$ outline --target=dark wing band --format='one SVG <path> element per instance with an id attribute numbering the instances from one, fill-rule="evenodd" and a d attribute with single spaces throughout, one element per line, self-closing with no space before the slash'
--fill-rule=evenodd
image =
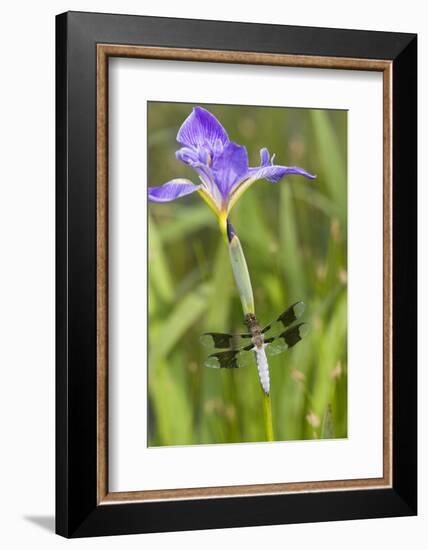
<path id="1" fill-rule="evenodd" d="M 253 361 L 253 353 L 250 353 L 253 348 L 253 344 L 242 348 L 239 350 L 230 350 L 219 352 L 209 355 L 205 362 L 205 366 L 211 368 L 237 368 L 246 366 Z"/>
<path id="2" fill-rule="evenodd" d="M 270 356 L 278 355 L 280 353 L 292 347 L 302 340 L 309 332 L 309 325 L 306 323 L 301 323 L 283 332 L 277 336 L 265 339 L 266 349 L 266 354 Z"/>
<path id="3" fill-rule="evenodd" d="M 262 331 L 264 333 L 271 329 L 274 325 L 278 323 L 280 327 L 285 328 L 291 325 L 295 321 L 300 318 L 303 313 L 305 309 L 305 304 L 301 301 L 295 303 L 285 310 L 276 320 L 265 327 Z"/>
<path id="4" fill-rule="evenodd" d="M 200 339 L 202 344 L 207 347 L 213 347 L 218 349 L 222 349 L 233 348 L 239 346 L 239 340 L 242 339 L 251 338 L 251 334 L 243 334 L 235 335 L 227 333 L 206 332 L 202 335 Z"/>

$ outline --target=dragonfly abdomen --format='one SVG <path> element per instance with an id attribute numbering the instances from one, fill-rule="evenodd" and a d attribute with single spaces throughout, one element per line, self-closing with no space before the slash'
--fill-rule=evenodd
<path id="1" fill-rule="evenodd" d="M 255 351 L 258 371 L 260 381 L 262 388 L 266 395 L 268 395 L 270 391 L 270 380 L 268 363 L 267 358 L 265 351 L 264 346 L 260 347 L 255 347 Z"/>

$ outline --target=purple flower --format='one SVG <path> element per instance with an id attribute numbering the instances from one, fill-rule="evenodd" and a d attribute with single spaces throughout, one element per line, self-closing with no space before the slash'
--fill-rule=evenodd
<path id="1" fill-rule="evenodd" d="M 260 167 L 249 167 L 247 149 L 229 140 L 228 134 L 216 118 L 208 111 L 200 107 L 195 107 L 178 131 L 177 140 L 182 146 L 176 153 L 177 158 L 194 169 L 198 175 L 201 183 L 197 185 L 186 179 L 174 179 L 158 187 L 148 187 L 148 200 L 155 202 L 168 202 L 197 191 L 220 218 L 225 221 L 231 209 L 242 194 L 251 184 L 258 180 L 263 179 L 273 183 L 279 182 L 284 176 L 298 174 L 310 179 L 316 178 L 302 168 L 274 165 L 274 154 L 271 158 L 268 149 L 264 148 L 260 150 Z"/>

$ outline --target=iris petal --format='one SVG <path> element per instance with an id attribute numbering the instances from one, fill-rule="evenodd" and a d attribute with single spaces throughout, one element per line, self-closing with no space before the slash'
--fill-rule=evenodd
<path id="1" fill-rule="evenodd" d="M 208 111 L 200 107 L 195 107 L 192 112 L 184 122 L 180 128 L 177 135 L 177 141 L 185 146 L 197 149 L 208 145 L 213 152 L 220 143 L 224 147 L 229 141 L 227 133 L 217 119 Z"/>
<path id="2" fill-rule="evenodd" d="M 248 156 L 246 148 L 230 141 L 224 149 L 222 153 L 214 158 L 212 169 L 215 182 L 223 198 L 226 199 L 234 188 L 247 176 L 248 170 Z"/>
<path id="3" fill-rule="evenodd" d="M 261 179 L 265 179 L 273 183 L 277 183 L 284 177 L 288 175 L 300 175 L 310 179 L 315 179 L 316 177 L 300 167 L 290 167 L 274 165 L 272 164 L 272 160 L 268 161 L 268 153 L 267 149 L 262 149 L 260 153 L 262 165 L 256 168 L 249 168 L 246 175 L 235 185 L 229 198 L 228 211 L 230 211 L 245 191 L 256 181 Z"/>
<path id="4" fill-rule="evenodd" d="M 270 156 L 269 151 L 267 148 L 263 148 L 260 150 L 260 154 L 261 166 L 265 166 L 269 164 L 270 162 Z"/>
<path id="5" fill-rule="evenodd" d="M 194 184 L 189 180 L 179 178 L 170 181 L 158 187 L 148 187 L 148 200 L 154 202 L 169 202 L 198 190 L 202 186 Z"/>
<path id="6" fill-rule="evenodd" d="M 297 167 L 291 167 L 275 165 L 267 165 L 256 168 L 249 168 L 249 177 L 255 180 L 261 179 L 265 179 L 273 183 L 277 183 L 284 177 L 288 175 L 300 175 L 305 177 L 309 179 L 314 179 L 317 177 L 311 174 L 305 170 L 301 168 Z"/>
<path id="7" fill-rule="evenodd" d="M 192 149 L 187 147 L 184 147 L 176 151 L 176 158 L 186 164 L 190 166 L 194 166 L 195 164 L 199 162 L 198 156 L 196 152 Z"/>
<path id="8" fill-rule="evenodd" d="M 208 193 L 219 208 L 221 205 L 222 199 L 218 188 L 214 181 L 212 170 L 208 165 L 200 160 L 200 157 L 204 155 L 204 149 L 201 149 L 199 153 L 192 149 L 184 147 L 176 152 L 176 158 L 179 160 L 192 167 L 198 175 Z"/>

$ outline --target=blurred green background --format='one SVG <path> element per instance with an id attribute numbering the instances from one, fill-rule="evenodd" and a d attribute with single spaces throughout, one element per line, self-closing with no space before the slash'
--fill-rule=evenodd
<path id="1" fill-rule="evenodd" d="M 258 181 L 241 197 L 231 214 L 231 220 L 243 246 L 253 285 L 257 317 L 261 325 L 268 323 L 295 301 L 303 300 L 307 306 L 303 319 L 312 325 L 310 334 L 294 348 L 270 360 L 271 392 L 275 440 L 286 440 L 347 437 L 347 111 L 200 104 L 214 114 L 226 129 L 231 140 L 246 146 L 251 166 L 260 165 L 259 149 L 266 146 L 278 164 L 299 166 L 319 176 L 313 182 L 298 176 L 285 177 L 279 184 Z M 198 340 L 203 331 L 236 332 L 245 331 L 241 306 L 233 278 L 226 245 L 222 238 L 214 215 L 196 193 L 170 203 L 149 203 L 149 346 L 148 445 L 155 446 L 265 441 L 262 398 L 256 367 L 229 370 L 204 368 L 203 363 L 208 353 Z M 195 105 L 189 104 L 149 102 L 148 107 L 148 185 L 157 186 L 173 178 L 185 177 L 198 184 L 196 173 L 175 158 L 177 130 Z"/>

